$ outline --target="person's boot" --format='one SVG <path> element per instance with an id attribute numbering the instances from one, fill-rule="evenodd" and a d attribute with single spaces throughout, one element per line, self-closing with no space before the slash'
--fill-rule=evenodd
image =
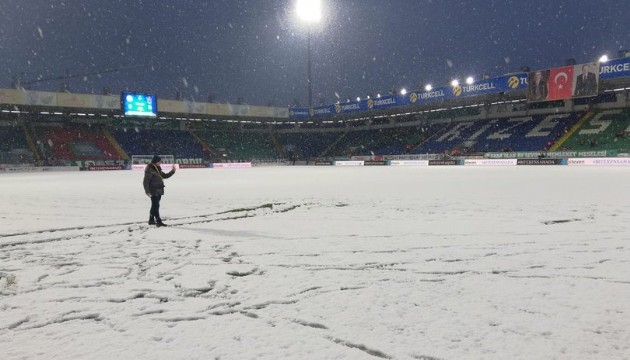
<path id="1" fill-rule="evenodd" d="M 159 219 L 156 223 L 157 227 L 168 227 L 168 225 L 164 223 L 160 220 Z"/>
<path id="2" fill-rule="evenodd" d="M 148 224 L 151 225 L 156 225 L 155 219 L 151 218 L 150 217 Z"/>

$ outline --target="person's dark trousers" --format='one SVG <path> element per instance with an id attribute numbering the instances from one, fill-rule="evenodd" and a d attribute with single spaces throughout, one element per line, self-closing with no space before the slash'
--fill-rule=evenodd
<path id="1" fill-rule="evenodd" d="M 153 195 L 155 196 L 151 196 L 151 204 L 150 217 L 150 221 L 154 221 L 161 222 L 161 218 L 159 212 L 160 205 L 161 195 Z"/>

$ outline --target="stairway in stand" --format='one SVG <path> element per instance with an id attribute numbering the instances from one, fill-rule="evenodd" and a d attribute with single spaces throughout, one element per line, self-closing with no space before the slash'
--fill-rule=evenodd
<path id="1" fill-rule="evenodd" d="M 36 161 L 36 162 L 40 163 L 43 159 L 43 157 L 35 143 L 32 132 L 29 126 L 25 124 L 24 123 L 23 127 L 26 139 L 30 149 L 32 152 Z"/>
<path id="2" fill-rule="evenodd" d="M 104 128 L 103 132 L 105 136 L 109 141 L 111 145 L 116 151 L 119 156 L 122 160 L 129 160 L 129 158 L 126 152 L 125 151 L 116 140 L 108 129 Z"/>
<path id="3" fill-rule="evenodd" d="M 552 145 L 549 151 L 556 151 L 561 148 L 564 143 L 574 134 L 588 121 L 596 114 L 593 112 L 587 112 L 570 130 L 559 139 L 556 143 Z"/>

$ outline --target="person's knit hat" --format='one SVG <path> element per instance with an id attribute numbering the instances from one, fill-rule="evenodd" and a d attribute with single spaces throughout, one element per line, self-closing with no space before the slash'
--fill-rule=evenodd
<path id="1" fill-rule="evenodd" d="M 155 163 L 154 164 L 158 162 L 161 162 L 161 157 L 157 155 L 155 155 L 152 160 L 151 163 Z"/>

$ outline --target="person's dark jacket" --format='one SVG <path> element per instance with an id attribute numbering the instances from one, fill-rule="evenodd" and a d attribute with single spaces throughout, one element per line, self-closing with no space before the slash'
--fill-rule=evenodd
<path id="1" fill-rule="evenodd" d="M 143 182 L 145 193 L 149 194 L 149 193 L 153 196 L 159 196 L 164 195 L 164 188 L 165 186 L 163 180 L 172 176 L 175 171 L 173 170 L 168 173 L 164 173 L 161 168 L 161 167 L 153 163 L 147 165 L 145 169 L 145 174 Z"/>
<path id="2" fill-rule="evenodd" d="M 577 79 L 574 96 L 578 97 L 579 96 L 592 96 L 597 94 L 597 90 L 598 86 L 596 74 L 588 72 L 585 80 L 584 78 L 584 74 L 578 75 Z"/>

